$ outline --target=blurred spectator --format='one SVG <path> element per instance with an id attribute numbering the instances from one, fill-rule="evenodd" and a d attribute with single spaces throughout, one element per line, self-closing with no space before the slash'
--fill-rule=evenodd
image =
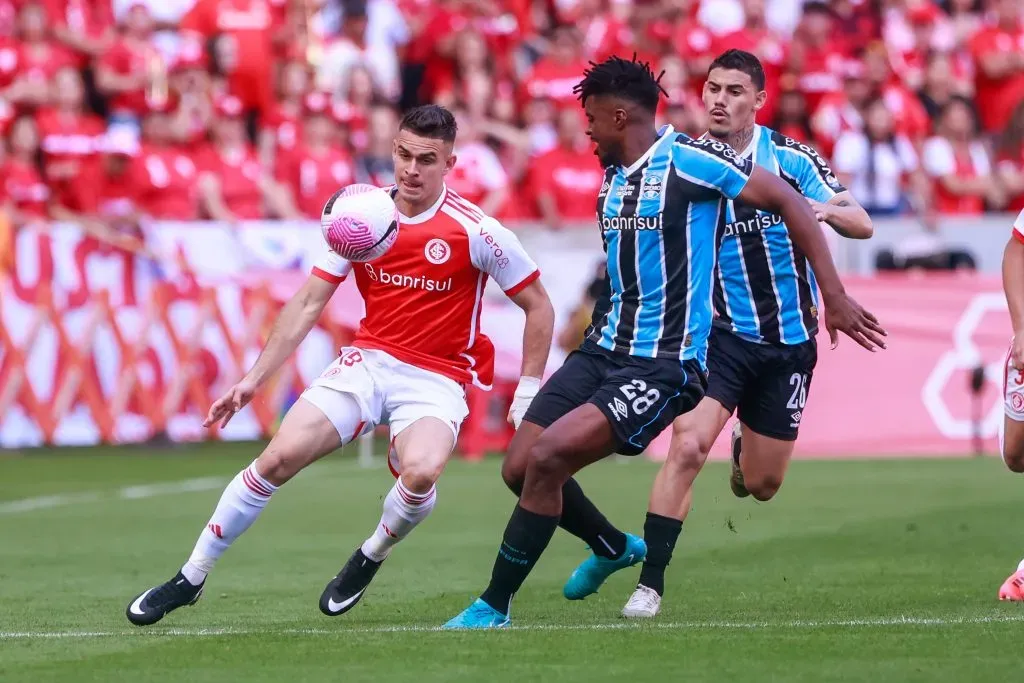
<path id="1" fill-rule="evenodd" d="M 714 41 L 714 52 L 721 53 L 728 49 L 738 49 L 753 53 L 759 58 L 764 68 L 767 97 L 764 107 L 758 112 L 757 119 L 758 123 L 767 125 L 774 117 L 778 101 L 781 76 L 787 65 L 788 55 L 788 45 L 769 28 L 766 23 L 765 6 L 766 0 L 743 0 L 744 24 L 739 30 L 729 33 Z"/>
<path id="2" fill-rule="evenodd" d="M 164 57 L 166 62 L 170 63 L 179 50 L 182 42 L 182 37 L 178 30 L 179 23 L 195 3 L 196 0 L 112 0 L 113 20 L 117 23 L 121 23 L 130 12 L 137 6 L 145 7 L 151 16 L 154 26 L 154 33 L 152 41 Z"/>
<path id="3" fill-rule="evenodd" d="M 569 319 L 557 333 L 557 343 L 559 348 L 566 352 L 570 352 L 575 349 L 583 342 L 587 329 L 591 323 L 593 311 L 595 304 L 603 295 L 607 297 L 605 275 L 606 265 L 604 261 L 597 263 L 590 280 L 587 284 L 580 301 L 572 311 Z"/>
<path id="4" fill-rule="evenodd" d="M 56 40 L 70 50 L 74 57 L 74 64 L 80 69 L 87 67 L 92 59 L 100 56 L 109 49 L 114 40 L 113 19 L 110 0 L 45 0 L 44 5 L 47 15 L 47 21 Z"/>
<path id="5" fill-rule="evenodd" d="M 706 128 L 706 118 L 700 96 L 695 94 L 689 85 L 690 80 L 685 61 L 676 55 L 669 55 L 662 58 L 658 66 L 663 71 L 660 83 L 667 95 L 660 100 L 658 113 L 663 122 L 672 123 L 676 128 L 693 136 L 702 134 Z M 699 131 L 694 134 L 689 131 Z"/>
<path id="6" fill-rule="evenodd" d="M 953 46 L 958 51 L 967 47 L 973 37 L 982 27 L 982 16 L 984 11 L 983 7 L 985 0 L 944 0 L 941 4 L 949 17 L 949 23 Z"/>
<path id="7" fill-rule="evenodd" d="M 45 220 L 48 215 L 47 206 L 50 195 L 50 191 L 44 181 L 37 164 L 39 149 L 39 134 L 34 120 L 28 116 L 22 116 L 12 124 L 9 139 L 9 149 L 0 178 L 3 182 L 1 195 L 4 200 L 4 209 L 14 226 L 19 226 L 35 221 Z"/>
<path id="8" fill-rule="evenodd" d="M 171 70 L 172 100 L 176 107 L 172 122 L 173 136 L 175 140 L 188 144 L 197 144 L 205 142 L 208 130 L 213 117 L 213 89 L 206 54 L 199 42 L 190 39 L 183 42 Z"/>
<path id="9" fill-rule="evenodd" d="M 395 46 L 390 42 L 371 42 L 375 38 L 368 34 L 368 18 L 365 0 L 344 0 L 344 14 L 339 33 L 326 49 L 316 76 L 316 85 L 318 90 L 339 95 L 347 90 L 347 80 L 352 69 L 358 65 L 368 70 L 372 76 L 372 84 L 383 96 L 397 102 L 401 87 L 399 65 Z"/>
<path id="10" fill-rule="evenodd" d="M 276 98 L 261 121 L 262 127 L 259 136 L 259 150 L 261 161 L 269 168 L 274 162 L 276 152 L 288 152 L 294 149 L 299 139 L 299 130 L 303 107 L 303 99 L 309 89 L 310 76 L 308 66 L 301 61 L 293 60 L 286 63 L 280 72 L 279 85 Z"/>
<path id="11" fill-rule="evenodd" d="M 1024 99 L 1024 27 L 1021 23 L 1021 0 L 992 0 L 993 21 L 977 32 L 970 44 L 970 50 L 975 62 L 975 81 L 976 101 L 981 117 L 982 128 L 988 132 L 998 132 L 1004 128 L 1017 103 Z"/>
<path id="12" fill-rule="evenodd" d="M 860 132 L 863 128 L 863 112 L 872 97 L 872 87 L 868 80 L 864 63 L 856 60 L 846 60 L 841 68 L 842 78 L 842 90 L 824 96 L 816 110 L 812 110 L 810 125 L 821 152 L 827 156 L 832 154 L 833 147 L 840 136 L 848 132 Z"/>
<path id="13" fill-rule="evenodd" d="M 182 18 L 180 26 L 182 30 L 198 33 L 206 40 L 214 40 L 216 68 L 227 77 L 230 93 L 239 99 L 246 111 L 264 111 L 272 99 L 271 82 L 274 34 L 279 27 L 274 24 L 276 17 L 265 0 L 197 0 L 191 10 Z"/>
<path id="14" fill-rule="evenodd" d="M 73 64 L 72 56 L 68 51 L 52 39 L 47 28 L 47 17 L 42 5 L 35 2 L 28 2 L 22 6 L 18 16 L 18 33 L 19 43 L 11 86 L 6 91 L 5 95 L 12 103 L 26 107 L 33 107 L 45 105 L 50 93 L 50 84 L 58 71 L 62 68 Z M 11 56 L 8 52 L 6 58 L 9 65 Z"/>
<path id="15" fill-rule="evenodd" d="M 714 50 L 714 36 L 706 27 L 692 19 L 687 18 L 680 21 L 676 31 L 675 42 L 680 55 L 684 61 L 690 81 L 690 86 L 695 96 L 699 98 L 711 63 L 717 54 Z"/>
<path id="16" fill-rule="evenodd" d="M 930 120 L 934 121 L 948 102 L 955 96 L 965 97 L 968 93 L 964 91 L 964 84 L 953 77 L 950 58 L 944 54 L 933 54 L 930 59 L 925 73 L 922 87 L 918 94 L 922 104 Z"/>
<path id="17" fill-rule="evenodd" d="M 313 92 L 304 97 L 304 117 L 302 123 L 302 142 L 293 151 L 277 156 L 275 176 L 291 194 L 292 200 L 299 211 L 307 218 L 320 219 L 325 199 L 330 196 L 339 188 L 353 183 L 355 179 L 353 163 L 350 155 L 338 145 L 336 141 L 330 96 L 319 92 Z"/>
<path id="18" fill-rule="evenodd" d="M 504 206 L 509 194 L 509 179 L 494 150 L 483 141 L 477 123 L 461 111 L 456 111 L 455 116 L 459 127 L 455 150 L 457 158 L 456 164 L 447 176 L 446 183 L 457 193 L 480 208 L 486 215 L 498 215 Z"/>
<path id="19" fill-rule="evenodd" d="M 577 29 L 572 26 L 559 26 L 554 33 L 550 51 L 535 64 L 524 79 L 524 86 L 527 97 L 534 99 L 544 97 L 551 99 L 557 104 L 575 104 L 576 96 L 572 91 L 581 78 L 588 64 L 582 59 L 580 40 Z"/>
<path id="20" fill-rule="evenodd" d="M 52 215 L 59 220 L 71 220 L 88 211 L 91 205 L 88 183 L 79 181 L 96 172 L 98 142 L 106 130 L 102 120 L 84 109 L 84 89 L 81 77 L 75 69 L 66 66 L 54 75 L 51 87 L 52 108 L 40 112 L 37 118 L 44 161 L 44 174 L 53 192 Z"/>
<path id="21" fill-rule="evenodd" d="M 132 128 L 121 125 L 113 125 L 100 140 L 101 166 L 92 185 L 91 201 L 92 207 L 90 213 L 94 213 L 106 223 L 122 231 L 136 231 L 138 226 L 137 195 L 135 187 L 139 177 L 133 171 L 133 160 L 139 155 L 139 145 L 137 133 Z"/>
<path id="22" fill-rule="evenodd" d="M 987 203 L 994 208 L 1002 207 L 1004 197 L 993 173 L 989 157 L 984 145 L 975 138 L 976 128 L 973 112 L 969 102 L 961 98 L 953 98 L 941 112 L 936 128 L 937 135 L 926 141 L 923 152 L 925 170 L 934 183 L 935 206 L 941 214 L 979 214 L 983 212 Z"/>
<path id="23" fill-rule="evenodd" d="M 234 96 L 225 96 L 217 102 L 215 119 L 212 130 L 212 143 L 198 165 L 201 169 L 198 181 L 201 204 L 211 219 L 233 223 L 242 220 L 260 219 L 268 214 L 276 218 L 297 219 L 300 215 L 283 188 L 271 178 L 248 141 L 243 118 L 244 110 L 242 102 Z"/>
<path id="24" fill-rule="evenodd" d="M 1004 133 L 1000 137 L 996 150 L 997 158 L 997 175 L 1006 191 L 1009 202 L 1007 209 L 1016 212 L 1024 209 L 1024 102 L 1016 107 Z"/>
<path id="25" fill-rule="evenodd" d="M 811 2 L 805 6 L 803 17 L 792 42 L 790 68 L 799 75 L 798 86 L 806 98 L 809 111 L 815 111 L 825 95 L 838 91 L 841 86 L 841 73 L 848 56 L 847 46 L 836 40 L 834 15 L 827 4 L 820 2 Z"/>
<path id="26" fill-rule="evenodd" d="M 838 139 L 832 157 L 833 166 L 843 185 L 848 188 L 866 210 L 873 215 L 893 215 L 907 212 L 912 206 L 921 207 L 925 205 L 920 195 L 922 188 L 918 157 L 911 142 L 904 136 L 896 133 L 892 116 L 883 100 L 875 99 L 866 106 L 864 131 L 846 131 Z"/>
<path id="27" fill-rule="evenodd" d="M 99 61 L 96 74 L 97 91 L 111 99 L 107 118 L 112 122 L 129 122 L 138 126 L 140 118 L 148 109 L 147 99 L 161 105 L 168 97 L 167 69 L 162 56 L 151 43 L 153 20 L 146 5 L 135 4 L 126 12 L 120 26 L 121 34 Z"/>
<path id="28" fill-rule="evenodd" d="M 369 115 L 369 141 L 366 151 L 356 158 L 355 167 L 356 181 L 381 186 L 394 184 L 394 163 L 392 154 L 393 140 L 398 128 L 398 115 L 391 106 L 382 104 L 374 107 Z"/>
<path id="29" fill-rule="evenodd" d="M 593 218 L 595 214 L 595 201 L 604 177 L 604 171 L 598 162 L 585 133 L 586 125 L 578 109 L 564 108 L 558 115 L 558 146 L 537 158 L 532 167 L 530 183 L 539 213 L 546 226 L 553 229 L 562 229 L 569 223 L 578 223 Z"/>
<path id="30" fill-rule="evenodd" d="M 892 113 L 896 131 L 905 135 L 916 144 L 920 144 L 931 131 L 931 125 L 927 114 L 916 93 L 895 77 L 883 45 L 875 42 L 863 53 L 865 71 L 872 93 L 882 97 Z"/>
<path id="31" fill-rule="evenodd" d="M 197 186 L 197 169 L 188 147 L 175 144 L 172 119 L 166 108 L 152 108 L 142 122 L 143 146 L 132 170 L 136 187 L 137 208 L 141 214 L 160 220 L 196 220 L 199 216 L 199 204 Z"/>
<path id="32" fill-rule="evenodd" d="M 407 43 L 411 36 L 407 19 L 393 0 L 369 0 L 365 3 L 366 23 L 366 42 L 373 45 L 387 45 L 396 51 Z M 322 32 L 326 35 L 335 35 L 341 31 L 348 3 L 343 0 L 326 0 L 321 16 Z M 355 7 L 356 12 L 361 8 Z M 416 19 L 412 15 L 409 19 Z M 409 14 L 415 15 L 416 11 Z"/>
<path id="33" fill-rule="evenodd" d="M 743 25 L 744 11 L 743 3 L 738 0 L 700 0 L 700 6 L 697 17 L 699 21 L 716 35 L 724 35 L 741 29 Z"/>
<path id="34" fill-rule="evenodd" d="M 776 115 L 771 127 L 782 134 L 797 140 L 806 142 L 814 139 L 804 97 L 798 90 L 783 90 L 780 94 Z"/>

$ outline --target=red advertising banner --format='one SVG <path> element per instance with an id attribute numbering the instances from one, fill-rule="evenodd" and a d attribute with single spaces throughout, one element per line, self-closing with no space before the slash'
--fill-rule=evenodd
<path id="1" fill-rule="evenodd" d="M 295 291 L 322 246 L 317 228 L 258 224 L 242 228 L 205 224 L 161 224 L 148 227 L 147 243 L 164 256 L 157 262 L 103 247 L 70 225 L 19 231 L 6 275 L 0 269 L 0 447 L 142 441 L 160 433 L 174 440 L 258 438 L 272 433 L 284 407 L 328 364 L 363 311 L 358 295 L 346 283 L 322 321 L 272 385 L 222 433 L 204 431 L 199 424 L 210 402 L 248 369 L 264 341 L 278 306 Z M 871 354 L 844 337 L 834 351 L 821 333 L 819 360 L 803 416 L 797 456 L 969 454 L 976 435 L 994 452 L 1001 417 L 1000 372 L 1011 329 L 999 280 L 989 276 L 906 276 L 848 280 L 848 290 L 881 320 L 889 332 L 889 349 Z M 534 249 L 561 320 L 568 316 L 600 252 Z M 482 325 L 497 345 L 498 389 L 515 387 L 523 316 L 498 293 L 485 299 Z M 473 412 L 465 434 L 481 434 L 488 402 L 475 395 L 470 400 Z M 650 448 L 650 457 L 663 457 L 669 445 L 666 433 Z M 979 394 L 971 391 L 971 374 L 980 366 L 986 378 Z M 507 431 L 480 442 L 499 450 Z M 716 445 L 716 456 L 725 454 L 726 437 Z"/>

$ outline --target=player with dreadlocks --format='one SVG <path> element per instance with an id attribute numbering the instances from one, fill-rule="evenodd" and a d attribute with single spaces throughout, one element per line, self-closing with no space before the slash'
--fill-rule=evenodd
<path id="1" fill-rule="evenodd" d="M 693 140 L 667 126 L 655 129 L 655 112 L 663 90 L 648 64 L 632 60 L 612 57 L 586 71 L 575 90 L 585 110 L 589 134 L 605 173 L 596 208 L 607 262 L 604 290 L 597 303 L 585 340 L 536 395 L 511 445 L 502 476 L 521 496 L 505 530 L 487 589 L 472 605 L 445 625 L 449 628 L 496 628 L 509 625 L 510 602 L 547 546 L 561 520 L 565 529 L 596 514 L 607 528 L 598 537 L 614 547 L 602 548 L 590 541 L 595 554 L 578 567 L 565 587 L 566 598 L 581 598 L 595 591 L 611 572 L 639 562 L 649 551 L 641 539 L 614 530 L 571 481 L 575 472 L 614 453 L 638 455 L 674 418 L 693 409 L 703 397 L 706 384 L 705 357 L 712 319 L 711 295 L 718 236 L 726 221 L 727 200 L 739 198 L 748 204 L 781 217 L 816 272 L 831 324 L 838 330 L 868 334 L 877 328 L 874 318 L 845 294 L 814 212 L 805 200 L 784 181 L 736 154 L 728 145 L 709 139 Z"/>

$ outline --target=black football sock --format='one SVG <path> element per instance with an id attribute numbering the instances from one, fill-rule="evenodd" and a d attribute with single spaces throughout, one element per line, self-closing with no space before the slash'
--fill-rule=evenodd
<path id="1" fill-rule="evenodd" d="M 512 598 L 522 585 L 537 561 L 549 543 L 558 525 L 558 517 L 542 515 L 531 512 L 517 505 L 506 527 L 503 538 L 493 569 L 490 583 L 481 596 L 482 600 L 501 613 L 507 616 Z"/>
<path id="2" fill-rule="evenodd" d="M 626 550 L 626 535 L 613 526 L 586 496 L 575 479 L 569 479 L 562 489 L 563 509 L 559 524 L 564 530 L 587 543 L 597 555 L 611 559 L 619 558 Z M 522 483 L 507 485 L 518 497 L 522 491 Z"/>
<path id="3" fill-rule="evenodd" d="M 659 595 L 663 595 L 665 570 L 669 563 L 682 527 L 682 521 L 648 512 L 646 518 L 644 526 L 644 538 L 647 545 L 647 555 L 642 567 L 639 584 L 655 590 Z"/>
<path id="4" fill-rule="evenodd" d="M 563 502 L 562 515 L 559 524 L 564 530 L 586 542 L 596 555 L 611 559 L 619 558 L 625 551 L 627 540 L 625 534 L 614 526 L 610 522 L 586 496 L 575 479 L 569 479 L 562 488 Z"/>

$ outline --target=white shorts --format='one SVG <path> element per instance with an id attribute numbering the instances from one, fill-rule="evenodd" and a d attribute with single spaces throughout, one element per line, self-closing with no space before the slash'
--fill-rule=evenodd
<path id="1" fill-rule="evenodd" d="M 1010 353 L 1012 349 L 1013 340 L 1011 340 L 1011 346 L 1007 353 L 1004 363 L 1004 380 L 1003 384 L 1004 400 L 1004 411 L 1006 416 L 1015 421 L 1024 422 L 1024 373 L 1012 367 L 1010 363 Z"/>
<path id="2" fill-rule="evenodd" d="M 389 424 L 392 440 L 415 421 L 425 417 L 434 417 L 447 424 L 457 440 L 461 423 L 469 413 L 462 386 L 448 377 L 405 363 L 382 351 L 345 347 L 338 358 L 303 392 L 302 397 L 320 409 L 336 428 L 344 445 L 384 423 Z M 356 400 L 357 408 L 349 398 Z"/>

